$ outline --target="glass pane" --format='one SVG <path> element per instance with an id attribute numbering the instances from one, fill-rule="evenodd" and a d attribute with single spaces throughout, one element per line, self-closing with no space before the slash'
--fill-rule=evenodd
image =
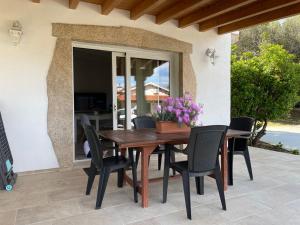
<path id="1" fill-rule="evenodd" d="M 117 63 L 116 67 L 117 73 L 117 79 L 116 77 L 117 83 L 117 129 L 125 129 L 126 127 L 126 97 L 125 86 L 126 62 L 126 58 L 124 57 L 117 57 L 116 63 Z"/>
<path id="2" fill-rule="evenodd" d="M 131 113 L 132 118 L 138 116 L 151 114 L 155 112 L 155 106 L 170 95 L 170 63 L 167 61 L 148 59 L 135 58 L 131 58 L 131 95 L 132 115 Z"/>
<path id="3" fill-rule="evenodd" d="M 95 128 L 97 132 L 100 130 L 109 130 L 113 128 L 113 110 L 112 93 L 112 53 L 107 51 L 79 48 L 74 48 L 73 51 L 74 86 L 74 119 L 75 131 L 74 129 L 75 137 L 75 159 L 78 160 L 90 158 L 88 143 L 82 127 L 80 119 L 83 113 L 87 115 L 91 123 Z"/>

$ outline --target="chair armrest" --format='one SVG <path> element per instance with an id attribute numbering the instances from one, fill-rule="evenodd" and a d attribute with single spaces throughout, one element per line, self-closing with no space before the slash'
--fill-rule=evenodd
<path id="1" fill-rule="evenodd" d="M 250 139 L 251 137 L 251 135 L 242 135 L 238 136 L 232 137 L 232 139 Z"/>

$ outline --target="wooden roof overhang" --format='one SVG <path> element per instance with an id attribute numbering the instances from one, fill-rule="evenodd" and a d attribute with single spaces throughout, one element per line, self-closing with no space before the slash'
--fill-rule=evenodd
<path id="1" fill-rule="evenodd" d="M 69 8 L 76 9 L 81 2 L 87 2 L 93 4 L 99 5 L 99 12 L 104 15 L 108 15 L 114 8 L 122 9 L 130 11 L 130 19 L 135 20 L 146 14 L 152 15 L 156 17 L 156 24 L 162 24 L 170 20 L 174 19 L 178 21 L 178 28 L 184 28 L 195 24 L 199 26 L 199 31 L 206 31 L 212 29 L 217 29 L 219 34 L 224 34 L 259 24 L 276 20 L 295 15 L 300 13 L 300 0 L 64 0 L 69 2 Z M 40 0 L 31 0 L 31 1 L 39 4 Z"/>

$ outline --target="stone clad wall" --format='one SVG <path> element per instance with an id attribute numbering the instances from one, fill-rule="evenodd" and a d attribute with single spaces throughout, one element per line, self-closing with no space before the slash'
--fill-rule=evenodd
<path id="1" fill-rule="evenodd" d="M 72 58 L 72 43 L 71 39 L 64 39 L 58 38 L 56 44 L 52 61 L 48 74 L 47 79 L 48 108 L 48 133 L 52 142 L 54 150 L 58 160 L 60 167 L 71 167 L 73 163 L 73 91 Z"/>
<path id="2" fill-rule="evenodd" d="M 183 91 L 189 91 L 196 99 L 196 79 L 190 58 L 192 51 L 192 44 L 141 29 L 128 27 L 115 27 L 87 25 L 78 25 L 54 23 L 52 26 L 52 33 L 57 39 L 53 57 L 48 74 L 47 79 L 48 109 L 48 133 L 51 139 L 60 167 L 68 168 L 73 166 L 73 147 L 74 143 L 73 136 L 73 86 L 72 63 L 72 41 L 78 41 L 103 44 L 120 45 L 155 50 L 169 51 L 181 54 L 180 71 L 180 85 Z"/>

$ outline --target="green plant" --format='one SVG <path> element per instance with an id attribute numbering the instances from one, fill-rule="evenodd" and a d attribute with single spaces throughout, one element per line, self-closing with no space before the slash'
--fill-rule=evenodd
<path id="1" fill-rule="evenodd" d="M 295 155 L 299 155 L 300 154 L 298 149 L 295 149 L 290 152 Z"/>
<path id="2" fill-rule="evenodd" d="M 241 56 L 245 52 L 251 52 L 257 56 L 260 52 L 260 45 L 267 42 L 269 43 L 282 45 L 289 53 L 294 55 L 294 62 L 299 63 L 300 61 L 300 34 L 299 36 L 300 28 L 300 16 L 295 16 L 286 19 L 283 21 L 276 21 L 256 26 L 251 27 L 247 29 L 241 30 L 239 34 L 239 39 L 236 43 L 237 47 L 235 53 L 236 55 Z M 300 72 L 297 79 L 299 80 L 296 82 L 298 85 L 298 102 L 300 102 Z"/>
<path id="3" fill-rule="evenodd" d="M 257 55 L 248 51 L 240 56 L 235 55 L 236 50 L 236 46 L 233 47 L 231 74 L 232 89 L 231 93 L 232 107 L 232 116 L 249 116 L 255 118 L 255 125 L 253 134 L 250 142 L 255 145 L 265 133 L 268 121 L 280 118 L 283 116 L 288 114 L 293 107 L 295 103 L 297 95 L 297 77 L 300 72 L 300 66 L 294 62 L 294 56 L 288 53 L 282 46 L 273 44 L 263 43 L 260 47 L 260 51 Z"/>
<path id="4" fill-rule="evenodd" d="M 280 142 L 274 146 L 277 148 L 283 148 L 283 144 Z"/>

